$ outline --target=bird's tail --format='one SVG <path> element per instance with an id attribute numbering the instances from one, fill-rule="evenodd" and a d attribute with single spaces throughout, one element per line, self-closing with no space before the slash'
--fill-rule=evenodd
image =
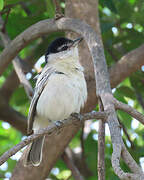
<path id="1" fill-rule="evenodd" d="M 28 149 L 28 151 L 26 153 L 26 158 L 24 164 L 24 166 L 32 165 L 35 166 L 39 166 L 41 162 L 42 158 L 42 152 L 44 141 L 45 136 L 42 136 L 35 140 L 29 145 L 31 147 L 27 147 Z"/>

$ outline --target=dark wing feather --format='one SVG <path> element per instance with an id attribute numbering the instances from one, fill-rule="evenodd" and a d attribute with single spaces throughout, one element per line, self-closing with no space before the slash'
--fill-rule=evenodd
<path id="1" fill-rule="evenodd" d="M 27 133 L 30 134 L 32 133 L 32 129 L 35 115 L 36 114 L 36 110 L 37 102 L 44 88 L 48 82 L 49 77 L 55 72 L 55 70 L 47 66 L 46 65 L 42 72 L 39 76 L 37 81 L 34 93 L 30 106 L 28 116 L 28 124 Z"/>

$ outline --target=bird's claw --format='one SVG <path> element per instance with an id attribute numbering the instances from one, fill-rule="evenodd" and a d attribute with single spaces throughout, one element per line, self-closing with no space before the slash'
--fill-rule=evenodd
<path id="1" fill-rule="evenodd" d="M 82 115 L 79 113 L 72 113 L 71 116 L 77 119 L 81 122 L 82 120 Z"/>

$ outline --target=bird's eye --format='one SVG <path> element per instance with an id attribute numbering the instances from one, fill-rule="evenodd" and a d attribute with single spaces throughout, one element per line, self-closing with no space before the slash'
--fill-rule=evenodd
<path id="1" fill-rule="evenodd" d="M 68 49 L 68 46 L 63 46 L 61 49 L 61 51 L 64 51 Z"/>
<path id="2" fill-rule="evenodd" d="M 58 48 L 58 52 L 64 51 L 68 49 L 68 46 L 66 45 L 62 45 L 62 46 Z"/>

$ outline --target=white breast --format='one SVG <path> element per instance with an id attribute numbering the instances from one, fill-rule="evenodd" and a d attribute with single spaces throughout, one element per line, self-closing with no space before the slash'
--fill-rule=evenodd
<path id="1" fill-rule="evenodd" d="M 80 72 L 74 75 L 56 74 L 51 75 L 46 86 L 41 94 L 36 107 L 37 115 L 35 119 L 33 129 L 37 129 L 48 126 L 49 122 L 49 120 L 52 121 L 62 120 L 68 118 L 71 114 L 75 112 L 79 113 L 81 108 L 84 104 L 87 98 L 87 89 L 85 79 L 83 73 L 84 72 Z"/>

